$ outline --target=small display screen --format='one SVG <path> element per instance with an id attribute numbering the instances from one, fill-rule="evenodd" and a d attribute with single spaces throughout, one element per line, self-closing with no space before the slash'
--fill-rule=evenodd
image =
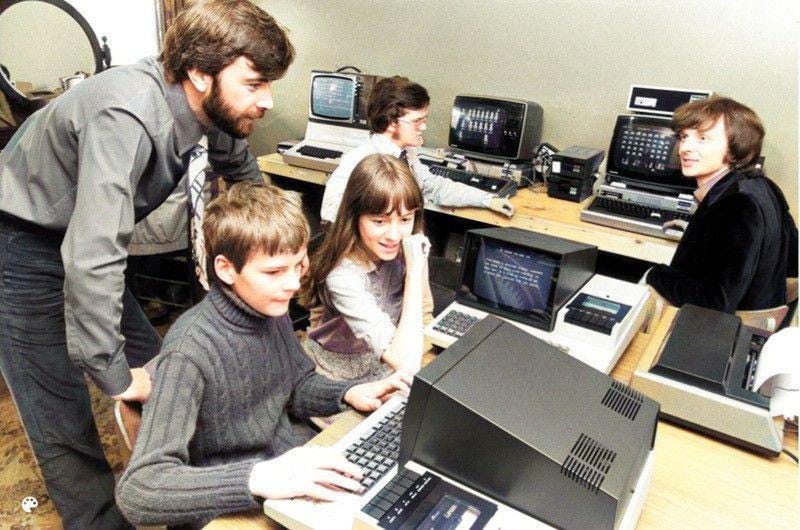
<path id="1" fill-rule="evenodd" d="M 500 147 L 508 116 L 505 109 L 495 105 L 474 103 L 457 105 L 453 106 L 452 126 L 457 143 L 463 148 L 471 149 L 476 148 L 481 151 L 495 150 Z"/>
<path id="2" fill-rule="evenodd" d="M 696 187 L 694 179 L 683 178 L 678 157 L 676 136 L 670 127 L 670 119 L 646 116 L 623 116 L 618 116 L 611 142 L 607 167 L 608 174 L 647 188 L 666 191 L 690 191 Z"/>
<path id="3" fill-rule="evenodd" d="M 523 313 L 547 312 L 551 305 L 551 293 L 555 273 L 559 264 L 554 257 L 533 250 L 506 244 L 492 239 L 481 239 L 475 263 L 473 289 L 474 295 L 510 310 Z"/>
<path id="4" fill-rule="evenodd" d="M 466 153 L 493 158 L 510 159 L 527 158 L 533 154 L 526 151 L 533 147 L 528 145 L 534 136 L 534 130 L 540 122 L 540 118 L 526 116 L 528 105 L 523 102 L 504 99 L 473 96 L 457 96 L 453 104 L 448 139 L 449 146 Z"/>
<path id="5" fill-rule="evenodd" d="M 620 311 L 621 305 L 612 301 L 590 296 L 587 296 L 583 301 L 581 305 L 588 309 L 592 309 L 601 311 L 615 315 Z"/>
<path id="6" fill-rule="evenodd" d="M 334 75 L 317 75 L 312 79 L 311 96 L 311 113 L 313 117 L 327 119 L 349 121 L 353 120 L 356 101 L 356 80 L 350 77 Z"/>
<path id="7" fill-rule="evenodd" d="M 426 516 L 424 520 L 417 525 L 417 530 L 469 530 L 473 528 L 477 528 L 476 524 L 481 514 L 480 509 L 464 500 L 446 493 Z"/>

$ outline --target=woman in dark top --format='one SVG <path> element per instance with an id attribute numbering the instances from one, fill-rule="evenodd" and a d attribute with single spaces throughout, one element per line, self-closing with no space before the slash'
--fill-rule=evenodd
<path id="1" fill-rule="evenodd" d="M 739 310 L 759 310 L 786 304 L 786 278 L 797 276 L 797 229 L 781 190 L 756 166 L 764 135 L 764 128 L 758 116 L 749 108 L 729 98 L 715 96 L 708 99 L 691 102 L 680 107 L 674 115 L 672 126 L 678 137 L 678 151 L 683 175 L 697 180 L 695 195 L 699 205 L 685 231 L 670 265 L 656 265 L 646 276 L 647 283 L 672 304 L 678 306 L 689 303 L 730 313 Z"/>

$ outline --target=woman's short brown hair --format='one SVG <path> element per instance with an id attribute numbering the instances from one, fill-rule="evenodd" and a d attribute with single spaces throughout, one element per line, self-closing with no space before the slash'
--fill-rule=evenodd
<path id="1" fill-rule="evenodd" d="M 763 125 L 757 114 L 750 108 L 730 98 L 716 95 L 709 98 L 686 103 L 677 109 L 672 120 L 672 129 L 677 133 L 688 129 L 707 130 L 714 126 L 719 118 L 723 117 L 728 143 L 728 161 L 733 167 L 742 168 L 752 165 L 759 158 L 765 133 Z"/>
<path id="2" fill-rule="evenodd" d="M 271 16 L 247 0 L 198 0 L 179 13 L 165 35 L 161 57 L 169 82 L 180 82 L 188 78 L 188 69 L 197 68 L 202 72 L 214 76 L 241 56 L 247 57 L 253 64 L 254 69 L 269 82 L 282 77 L 294 59 L 295 51 L 286 33 Z"/>
<path id="3" fill-rule="evenodd" d="M 426 89 L 404 77 L 394 76 L 379 81 L 374 85 L 368 97 L 367 115 L 371 130 L 376 133 L 383 133 L 394 122 L 409 110 L 420 110 L 426 108 L 430 102 L 430 98 Z"/>
<path id="4" fill-rule="evenodd" d="M 282 254 L 295 254 L 308 243 L 310 231 L 302 206 L 302 202 L 299 193 L 283 190 L 273 185 L 251 181 L 245 181 L 233 185 L 209 203 L 205 210 L 203 225 L 206 252 L 209 262 L 207 269 L 210 279 L 217 279 L 213 264 L 214 257 L 222 255 L 232 262 L 238 273 L 253 253 L 259 251 L 271 256 Z"/>

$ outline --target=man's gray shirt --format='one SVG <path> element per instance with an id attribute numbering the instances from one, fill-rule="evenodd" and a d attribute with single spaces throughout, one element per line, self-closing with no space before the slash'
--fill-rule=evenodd
<path id="1" fill-rule="evenodd" d="M 259 169 L 246 141 L 236 139 L 216 129 L 207 130 L 192 111 L 182 86 L 166 82 L 161 64 L 154 57 L 130 66 L 113 68 L 71 88 L 28 119 L 0 154 L 0 211 L 48 229 L 65 232 L 61 250 L 65 274 L 64 285 L 66 337 L 70 357 L 109 395 L 120 394 L 132 381 L 124 353 L 120 322 L 127 250 L 134 224 L 164 202 L 185 174 L 188 153 L 205 133 L 209 137 L 209 162 L 214 170 L 231 180 L 261 179 Z"/>

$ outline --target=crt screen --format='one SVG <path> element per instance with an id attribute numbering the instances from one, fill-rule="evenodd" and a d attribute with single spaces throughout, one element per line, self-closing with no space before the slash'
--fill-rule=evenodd
<path id="1" fill-rule="evenodd" d="M 474 275 L 474 295 L 517 312 L 536 312 L 547 311 L 554 274 L 559 262 L 554 258 L 529 249 L 505 245 L 501 242 L 484 238 L 479 244 Z"/>
<path id="2" fill-rule="evenodd" d="M 494 105 L 475 103 L 453 106 L 451 126 L 459 148 L 466 149 L 477 149 L 478 151 L 493 150 L 500 148 L 506 123 L 508 117 L 506 109 Z"/>
<path id="3" fill-rule="evenodd" d="M 331 76 L 315 76 L 312 83 L 311 102 L 311 114 L 317 117 L 331 119 L 352 120 L 355 100 L 354 79 Z"/>

